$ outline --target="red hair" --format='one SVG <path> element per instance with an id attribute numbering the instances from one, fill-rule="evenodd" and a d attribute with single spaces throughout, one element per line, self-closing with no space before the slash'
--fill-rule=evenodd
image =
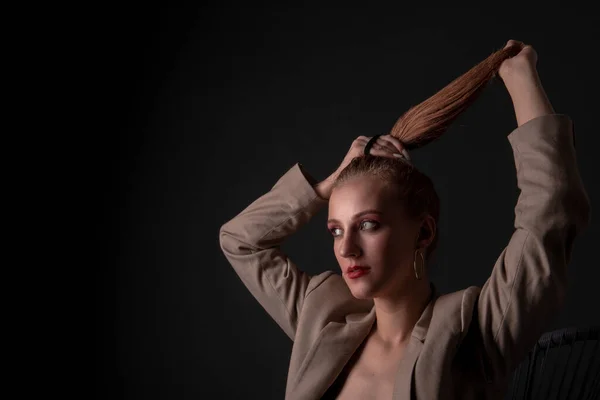
<path id="1" fill-rule="evenodd" d="M 459 115 L 472 104 L 485 86 L 496 75 L 501 64 L 506 59 L 514 56 L 522 49 L 522 45 L 516 44 L 495 52 L 422 103 L 412 107 L 399 118 L 392 128 L 389 134 L 403 142 L 404 146 L 409 150 L 421 147 L 439 138 Z M 437 226 L 439 222 L 440 202 L 432 181 L 414 166 L 393 158 L 369 155 L 354 158 L 339 174 L 333 186 L 337 186 L 348 179 L 360 175 L 368 175 L 377 177 L 399 189 L 401 202 L 405 207 L 409 216 L 413 218 L 420 218 L 426 214 L 433 216 Z M 437 246 L 437 233 L 426 251 L 426 258 L 429 258 Z"/>

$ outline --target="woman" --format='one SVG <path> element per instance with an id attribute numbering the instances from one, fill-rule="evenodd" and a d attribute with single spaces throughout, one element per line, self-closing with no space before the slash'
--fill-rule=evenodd
<path id="1" fill-rule="evenodd" d="M 589 224 L 590 204 L 577 169 L 571 119 L 555 113 L 541 85 L 536 69 L 537 55 L 532 47 L 511 39 L 505 46 L 420 105 L 412 108 L 399 119 L 389 135 L 356 138 L 340 166 L 327 179 L 317 183 L 298 162 L 265 194 L 220 228 L 221 248 L 243 283 L 294 343 L 288 372 L 286 399 L 340 398 L 345 399 L 467 399 L 502 398 L 513 370 L 547 327 L 550 320 L 564 303 L 567 267 L 576 235 Z M 428 279 L 426 264 L 436 244 L 439 202 L 431 181 L 412 164 L 408 151 L 438 138 L 496 73 L 502 79 L 513 101 L 518 127 L 507 136 L 514 153 L 520 195 L 515 210 L 515 231 L 495 264 L 491 275 L 483 287 L 472 287 L 450 294 L 438 294 Z M 282 243 L 328 203 L 328 223 L 342 275 L 329 271 L 310 277 L 279 249 Z"/>

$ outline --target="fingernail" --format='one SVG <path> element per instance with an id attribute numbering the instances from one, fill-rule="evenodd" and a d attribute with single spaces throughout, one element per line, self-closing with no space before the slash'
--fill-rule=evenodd
<path id="1" fill-rule="evenodd" d="M 404 158 L 406 157 L 402 154 L 398 153 L 393 153 L 393 157 L 394 156 L 398 158 Z"/>

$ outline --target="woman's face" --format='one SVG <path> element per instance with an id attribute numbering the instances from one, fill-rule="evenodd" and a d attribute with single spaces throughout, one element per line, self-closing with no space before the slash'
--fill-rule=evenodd
<path id="1" fill-rule="evenodd" d="M 335 256 L 342 270 L 342 275 L 354 297 L 365 299 L 397 294 L 407 289 L 414 282 L 413 267 L 414 252 L 416 248 L 420 222 L 408 217 L 398 198 L 397 190 L 378 179 L 370 176 L 361 176 L 350 179 L 334 189 L 329 200 L 328 228 L 333 237 Z M 352 279 L 348 276 L 347 269 L 354 265 L 369 267 L 368 272 L 360 277 Z"/>

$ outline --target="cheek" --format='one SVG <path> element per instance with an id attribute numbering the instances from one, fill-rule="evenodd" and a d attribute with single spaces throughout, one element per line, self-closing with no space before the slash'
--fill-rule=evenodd
<path id="1" fill-rule="evenodd" d="M 394 235 L 390 234 L 388 235 L 384 235 L 380 238 L 378 238 L 377 242 L 372 244 L 376 247 L 377 253 L 382 255 L 386 262 L 390 262 L 396 264 L 412 257 L 411 254 L 412 248 L 408 239 L 403 235 Z"/>
<path id="2" fill-rule="evenodd" d="M 382 234 L 373 236 L 366 239 L 365 244 L 368 250 L 369 258 L 370 258 L 382 261 L 388 261 L 396 257 L 398 252 L 398 247 L 396 242 L 390 234 L 382 233 Z"/>

